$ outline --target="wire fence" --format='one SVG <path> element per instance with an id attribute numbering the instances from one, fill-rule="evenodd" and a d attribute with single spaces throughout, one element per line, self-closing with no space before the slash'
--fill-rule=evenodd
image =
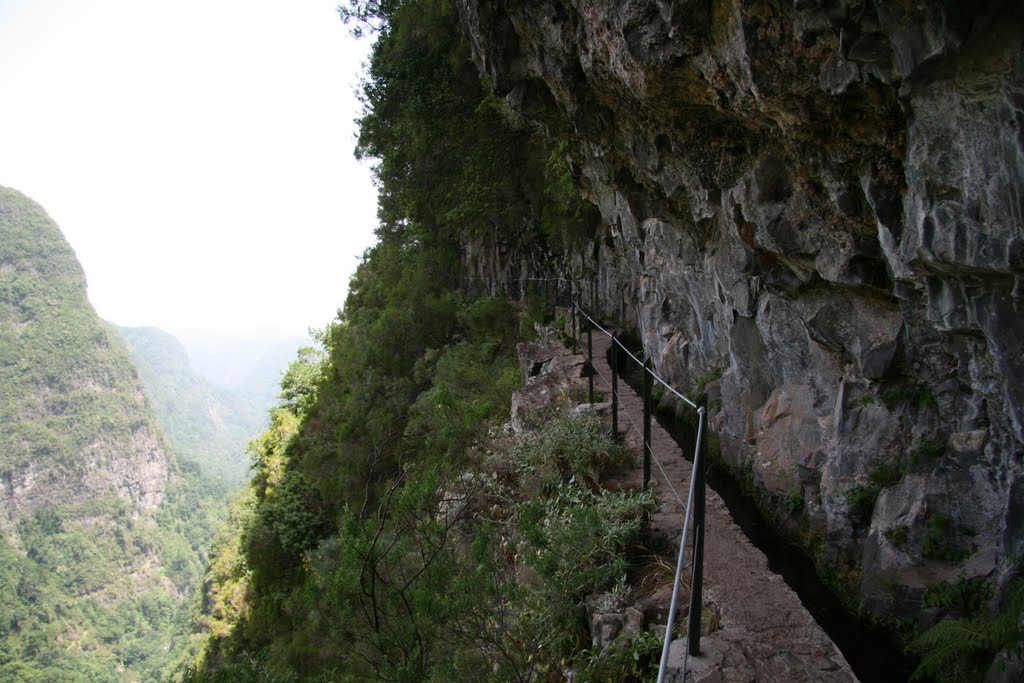
<path id="1" fill-rule="evenodd" d="M 684 516 L 673 588 L 659 668 L 658 683 L 662 683 L 667 673 L 669 654 L 685 558 L 690 521 L 694 521 L 692 544 L 691 584 L 687 638 L 682 670 L 685 679 L 689 656 L 699 656 L 702 604 L 706 472 L 705 451 L 707 416 L 706 396 L 698 403 L 678 390 L 654 371 L 649 359 L 643 361 L 626 346 L 617 335 L 598 322 L 592 314 L 596 311 L 596 282 L 565 277 L 521 277 L 511 281 L 516 283 L 516 291 L 506 289 L 506 297 L 518 299 L 527 298 L 531 282 L 535 291 L 556 308 L 562 301 L 571 312 L 573 351 L 582 346 L 580 335 L 583 322 L 587 323 L 587 349 L 583 351 L 589 370 L 589 400 L 592 405 L 595 401 L 593 378 L 597 374 L 611 390 L 613 437 L 618 438 L 618 419 L 620 410 L 643 444 L 645 490 L 651 486 L 651 461 L 655 464 L 672 495 L 684 510 Z M 687 501 L 683 501 L 667 471 L 653 448 L 651 433 L 652 403 L 651 381 L 658 383 L 667 391 L 697 412 L 698 426 Z M 618 388 L 619 363 L 618 356 L 620 351 L 644 371 L 644 407 L 643 432 L 630 412 L 621 407 Z M 594 329 L 611 339 L 611 380 L 604 375 L 594 357 L 592 335 Z M 591 311 L 587 311 L 580 302 L 584 285 L 590 289 Z M 470 276 L 475 280 L 488 281 L 493 289 L 496 278 Z M 561 299 L 567 288 L 568 297 Z M 508 286 L 510 280 L 501 282 Z"/>

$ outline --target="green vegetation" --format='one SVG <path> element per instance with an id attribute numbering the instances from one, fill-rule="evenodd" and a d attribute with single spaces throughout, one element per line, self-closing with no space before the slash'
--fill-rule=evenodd
<path id="1" fill-rule="evenodd" d="M 721 379 L 723 372 L 722 368 L 716 367 L 706 374 L 691 378 L 690 387 L 690 396 L 699 398 L 704 396 L 708 385 Z"/>
<path id="2" fill-rule="evenodd" d="M 1024 613 L 1024 579 L 1018 579 L 1008 586 L 1002 610 L 992 618 L 983 617 L 983 608 L 992 588 L 981 579 L 967 579 L 962 577 L 955 583 L 932 588 L 926 595 L 926 599 L 945 607 L 955 607 L 962 610 L 963 618 L 942 620 L 910 643 L 909 650 L 922 658 L 911 680 L 932 680 L 938 683 L 951 683 L 961 681 L 982 680 L 998 653 L 1005 650 L 1011 656 L 1019 657 L 1024 655 L 1024 629 L 1021 624 Z"/>
<path id="3" fill-rule="evenodd" d="M 901 524 L 885 530 L 884 535 L 892 544 L 898 548 L 904 548 L 909 539 L 909 527 L 905 524 Z"/>
<path id="4" fill-rule="evenodd" d="M 969 579 L 962 574 L 954 583 L 941 582 L 928 587 L 922 597 L 924 605 L 930 607 L 939 607 L 955 610 L 965 616 L 975 616 L 981 612 L 992 595 L 992 587 L 984 577 L 974 577 Z"/>
<path id="5" fill-rule="evenodd" d="M 0 454 L 0 478 L 9 479 L 31 465 L 41 453 L 46 455 L 50 465 L 76 481 L 86 463 L 72 456 L 87 448 L 96 448 L 97 433 L 109 438 L 130 440 L 138 432 L 155 430 L 155 421 L 141 406 L 140 397 L 129 389 L 136 386 L 136 373 L 126 353 L 96 317 L 86 299 L 84 277 L 72 251 L 58 229 L 38 205 L 13 190 L 0 187 L 0 438 L 6 446 Z M 125 392 L 107 389 L 124 386 Z"/>
<path id="6" fill-rule="evenodd" d="M 422 238 L 425 244 L 454 240 L 482 240 L 486 243 L 529 244 L 542 253 L 546 244 L 574 244 L 591 236 L 596 220 L 595 210 L 566 188 L 576 180 L 568 165 L 566 147 L 529 131 L 512 129 L 503 118 L 496 99 L 481 82 L 477 68 L 470 60 L 470 48 L 458 30 L 456 12 L 445 0 L 410 0 L 403 2 L 356 2 L 341 8 L 342 15 L 362 26 L 368 22 L 380 31 L 363 87 L 364 110 L 356 152 L 357 156 L 374 159 L 379 191 L 380 235 L 398 237 L 405 243 Z"/>
<path id="7" fill-rule="evenodd" d="M 597 683 L 617 683 L 625 679 L 647 681 L 656 678 L 663 639 L 649 631 L 641 631 L 631 640 L 617 639 L 606 649 L 598 653 L 585 652 L 576 670 L 579 680 L 591 681 Z M 705 628 L 702 632 L 706 633 L 713 629 Z"/>
<path id="8" fill-rule="evenodd" d="M 866 523 L 873 512 L 875 503 L 879 492 L 877 488 L 871 486 L 855 485 L 846 491 L 846 498 L 851 514 L 861 523 Z"/>
<path id="9" fill-rule="evenodd" d="M 924 557 L 938 559 L 953 563 L 958 563 L 970 556 L 973 551 L 969 544 L 965 543 L 955 529 L 949 517 L 941 514 L 931 514 L 926 521 L 926 532 L 922 540 L 921 552 Z"/>
<path id="10" fill-rule="evenodd" d="M 901 380 L 889 384 L 882 389 L 880 393 L 882 399 L 890 406 L 897 406 L 902 404 L 915 406 L 921 409 L 929 409 L 937 407 L 936 399 L 929 388 L 905 380 Z"/>
<path id="11" fill-rule="evenodd" d="M 202 551 L 208 545 L 227 491 L 203 478 L 193 465 L 179 464 L 168 455 L 155 420 L 143 396 L 136 371 L 118 339 L 95 315 L 87 301 L 83 273 L 65 239 L 39 206 L 13 190 L 0 188 L 0 437 L 6 445 L 0 457 L 0 507 L 9 523 L 0 539 L 0 680 L 89 682 L 166 681 L 186 651 L 190 596 L 206 562 Z"/>
<path id="12" fill-rule="evenodd" d="M 248 474 L 248 462 L 244 455 L 244 444 L 265 427 L 265 412 L 253 402 L 215 386 L 197 374 L 192 368 L 185 350 L 174 336 L 155 328 L 121 328 L 117 329 L 138 369 L 149 400 L 159 419 L 163 431 L 176 454 L 198 464 L 204 473 L 215 476 L 233 488 L 240 488 Z"/>
<path id="13" fill-rule="evenodd" d="M 805 502 L 802 487 L 796 485 L 787 492 L 783 499 L 783 503 L 787 510 L 792 514 L 798 514 L 804 510 Z"/>
<path id="14" fill-rule="evenodd" d="M 946 446 L 946 440 L 939 438 L 935 438 L 924 441 L 915 453 L 923 458 L 937 458 L 944 454 Z"/>
<path id="15" fill-rule="evenodd" d="M 857 484 L 846 490 L 846 499 L 851 513 L 856 521 L 861 524 L 865 524 L 870 521 L 878 496 L 882 489 L 893 486 L 899 482 L 904 474 L 894 463 L 880 461 L 873 464 L 868 471 L 868 485 Z"/>
<path id="16" fill-rule="evenodd" d="M 868 480 L 871 486 L 879 490 L 893 486 L 899 482 L 902 477 L 902 471 L 891 462 L 880 461 L 873 464 L 868 473 Z"/>
<path id="17" fill-rule="evenodd" d="M 435 0 L 346 5 L 341 14 L 379 32 L 364 87 L 358 155 L 375 159 L 379 196 L 378 243 L 364 255 L 339 318 L 317 335 L 318 349 L 303 354 L 287 372 L 270 427 L 250 448 L 255 474 L 215 543 L 197 628 L 212 635 L 187 677 L 191 681 L 528 680 L 602 662 L 600 680 L 635 680 L 648 675 L 650 643 L 643 639 L 626 647 L 629 655 L 602 655 L 588 665 L 585 596 L 613 589 L 631 569 L 628 552 L 642 537 L 650 495 L 606 491 L 601 483 L 607 472 L 630 461 L 627 453 L 610 441 L 598 420 L 551 413 L 536 437 L 512 438 L 495 427 L 507 417 L 511 393 L 521 380 L 513 346 L 551 313 L 536 300 L 521 313 L 501 298 L 471 296 L 464 285 L 462 245 L 474 241 L 544 250 L 588 237 L 593 219 L 575 193 L 570 150 L 537 134 L 508 127 L 473 65 L 449 3 Z"/>

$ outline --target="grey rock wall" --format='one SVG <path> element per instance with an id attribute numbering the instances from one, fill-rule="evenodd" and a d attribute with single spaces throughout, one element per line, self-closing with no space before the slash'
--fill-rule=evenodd
<path id="1" fill-rule="evenodd" d="M 659 372 L 682 387 L 720 375 L 710 388 L 721 401 L 712 422 L 730 465 L 751 471 L 759 496 L 784 522 L 825 540 L 825 557 L 861 571 L 860 599 L 880 617 L 914 618 L 925 586 L 966 574 L 1005 582 L 1020 566 L 1024 533 L 1024 313 L 1024 6 L 1018 3 L 717 0 L 458 0 L 458 9 L 478 67 L 508 104 L 511 118 L 568 145 L 585 197 L 600 210 L 603 224 L 593 244 L 568 257 L 576 276 L 595 281 L 600 316 L 636 328 Z"/>

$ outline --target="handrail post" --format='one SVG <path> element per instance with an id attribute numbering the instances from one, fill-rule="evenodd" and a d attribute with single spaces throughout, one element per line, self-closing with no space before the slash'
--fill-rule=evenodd
<path id="1" fill-rule="evenodd" d="M 691 475 L 687 500 L 685 507 L 682 530 L 679 539 L 679 548 L 673 588 L 659 668 L 658 683 L 664 683 L 667 667 L 675 617 L 677 609 L 680 584 L 685 558 L 691 512 L 694 506 L 695 490 L 697 479 L 695 472 L 698 455 L 695 448 L 694 461 L 694 466 L 691 470 Z M 701 443 L 704 424 L 699 418 L 697 444 Z M 687 663 L 686 656 L 684 653 L 683 670 L 684 678 L 687 671 Z"/>
<path id="2" fill-rule="evenodd" d="M 618 391 L 617 387 L 618 381 L 618 341 L 616 335 L 612 334 L 611 361 L 612 385 L 612 435 L 613 439 L 617 439 L 619 435 L 618 424 Z"/>
<path id="3" fill-rule="evenodd" d="M 703 558 L 705 529 L 706 473 L 707 466 L 705 457 L 706 442 L 707 399 L 706 394 L 699 400 L 698 417 L 698 441 L 696 445 L 693 471 L 696 482 L 694 496 L 693 567 L 691 581 L 691 592 L 688 631 L 688 650 L 691 656 L 700 656 L 701 620 L 703 605 L 702 595 L 703 575 Z"/>
<path id="4" fill-rule="evenodd" d="M 644 363 L 643 399 L 644 403 L 644 431 L 643 436 L 644 446 L 643 469 L 643 486 L 645 490 L 649 490 L 651 483 L 651 427 L 652 405 L 652 395 L 651 362 L 649 358 Z"/>
<path id="5" fill-rule="evenodd" d="M 574 289 L 575 290 L 574 283 L 570 280 L 570 304 L 572 316 L 572 335 L 573 345 L 572 350 L 575 355 L 577 352 L 577 346 L 578 324 L 575 297 Z"/>
<path id="6" fill-rule="evenodd" d="M 596 371 L 593 358 L 592 329 L 593 326 L 588 324 L 587 327 L 587 355 L 589 366 L 588 370 L 589 390 L 589 401 L 592 406 L 595 403 L 594 378 Z"/>

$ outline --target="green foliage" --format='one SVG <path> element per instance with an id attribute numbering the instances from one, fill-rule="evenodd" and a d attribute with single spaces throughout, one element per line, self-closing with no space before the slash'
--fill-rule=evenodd
<path id="1" fill-rule="evenodd" d="M 631 451 L 610 439 L 604 425 L 596 415 L 588 414 L 576 416 L 560 411 L 555 411 L 544 416 L 542 427 L 517 449 L 516 460 L 520 468 L 527 472 L 547 491 L 555 490 L 563 484 L 576 484 L 594 489 L 605 474 L 611 470 L 624 468 L 633 464 L 634 456 Z"/>
<path id="2" fill-rule="evenodd" d="M 463 322 L 470 342 L 482 343 L 489 343 L 499 349 L 506 347 L 516 339 L 515 320 L 515 311 L 511 304 L 508 300 L 497 297 L 483 297 L 472 303 L 466 311 Z"/>
<path id="3" fill-rule="evenodd" d="M 992 586 L 982 577 L 974 577 L 969 579 L 964 575 L 960 575 L 954 583 L 942 582 L 929 586 L 925 591 L 922 598 L 924 605 L 930 607 L 941 607 L 955 610 L 966 616 L 974 616 L 981 612 L 992 593 Z"/>
<path id="4" fill-rule="evenodd" d="M 316 389 L 321 380 L 321 374 L 324 368 L 325 354 L 321 348 L 306 346 L 298 350 L 296 359 L 290 363 L 281 380 L 279 398 L 296 413 L 304 413 L 316 403 Z"/>
<path id="5" fill-rule="evenodd" d="M 722 368 L 716 367 L 706 374 L 691 378 L 690 387 L 690 396 L 697 397 L 704 396 L 708 385 L 721 379 L 723 372 Z"/>
<path id="6" fill-rule="evenodd" d="M 539 431 L 530 433 L 506 453 L 495 455 L 500 474 L 503 463 L 515 470 L 520 502 L 508 517 L 514 531 L 509 542 L 538 577 L 518 590 L 520 618 L 514 630 L 515 638 L 531 645 L 525 653 L 529 658 L 540 658 L 541 668 L 555 669 L 561 660 L 581 656 L 588 638 L 584 618 L 583 600 L 586 596 L 607 591 L 623 579 L 630 567 L 629 552 L 645 534 L 645 515 L 654 507 L 650 492 L 610 492 L 597 485 L 602 472 L 624 464 L 631 458 L 616 446 L 595 416 L 555 413 Z"/>
<path id="7" fill-rule="evenodd" d="M 557 202 L 565 208 L 571 207 L 578 194 L 578 189 L 568 162 L 569 154 L 569 144 L 568 140 L 562 140 L 552 149 L 545 164 L 545 177 L 547 181 L 546 192 Z"/>
<path id="8" fill-rule="evenodd" d="M 546 497 L 532 499 L 522 506 L 515 518 L 517 530 L 522 537 L 527 564 L 534 568 L 543 581 L 528 594 L 522 625 L 537 644 L 537 649 L 554 662 L 578 652 L 587 639 L 583 599 L 588 595 L 604 592 L 625 576 L 630 566 L 626 550 L 639 541 L 644 528 L 644 511 L 651 507 L 652 499 L 645 493 L 594 492 L 575 483 L 568 483 L 551 490 Z"/>
<path id="9" fill-rule="evenodd" d="M 0 584 L 15 587 L 0 610 L 7 616 L 0 620 L 0 680 L 122 681 L 132 676 L 141 681 L 165 680 L 181 655 L 186 639 L 187 605 L 158 584 L 137 593 L 137 581 L 128 576 L 142 562 L 152 562 L 158 553 L 167 574 L 183 592 L 194 587 L 201 571 L 201 558 L 191 544 L 205 546 L 209 526 L 189 527 L 190 543 L 174 532 L 143 520 L 133 521 L 127 505 L 116 497 L 92 502 L 88 509 L 65 506 L 43 510 L 19 523 L 19 535 L 25 551 L 23 556 L 4 542 L 0 543 Z M 110 533 L 98 534 L 91 524 L 79 520 L 85 515 L 109 519 Z"/>
<path id="10" fill-rule="evenodd" d="M 792 514 L 799 514 L 805 508 L 805 501 L 802 488 L 797 487 L 787 492 L 783 499 L 783 503 L 787 510 Z"/>
<path id="11" fill-rule="evenodd" d="M 867 473 L 868 479 L 867 485 L 857 484 L 846 491 L 846 499 L 851 513 L 858 522 L 863 524 L 870 520 L 879 494 L 882 489 L 895 485 L 902 478 L 902 471 L 892 463 L 879 461 L 873 464 Z"/>
<path id="12" fill-rule="evenodd" d="M 903 523 L 885 530 L 884 535 L 892 544 L 898 548 L 904 548 L 909 538 L 909 527 Z"/>
<path id="13" fill-rule="evenodd" d="M 244 444 L 261 430 L 265 422 L 265 411 L 251 401 L 211 384 L 193 370 L 185 350 L 174 336 L 155 328 L 122 328 L 116 328 L 138 369 L 149 401 L 157 415 L 162 429 L 176 454 L 198 464 L 203 472 L 219 478 L 233 488 L 240 488 L 248 469 L 243 450 Z"/>
<path id="14" fill-rule="evenodd" d="M 229 489 L 223 482 L 205 476 L 196 464 L 183 461 L 180 465 L 179 475 L 170 482 L 161 505 L 155 515 L 156 529 L 153 535 L 162 566 L 179 594 L 186 595 L 194 591 L 203 573 L 207 552 L 216 530 L 226 519 L 225 502 L 229 495 Z"/>
<path id="15" fill-rule="evenodd" d="M 519 368 L 509 355 L 498 353 L 498 348 L 489 342 L 478 343 L 462 342 L 450 346 L 441 355 L 429 354 L 431 359 L 436 358 L 432 371 L 432 386 L 421 394 L 412 407 L 408 433 L 417 435 L 424 439 L 424 445 L 434 453 L 460 456 L 473 442 L 482 437 L 497 419 L 505 418 L 508 411 L 508 398 L 520 383 Z M 509 317 L 499 323 L 497 331 L 509 325 L 513 318 Z M 419 365 L 417 370 L 423 373 L 424 367 Z"/>
<path id="16" fill-rule="evenodd" d="M 641 631 L 629 641 L 621 638 L 613 641 L 611 645 L 600 652 L 584 651 L 574 659 L 574 669 L 579 680 L 597 683 L 620 683 L 624 681 L 648 681 L 656 679 L 663 639 L 652 631 Z"/>
<path id="17" fill-rule="evenodd" d="M 218 502 L 226 496 L 225 489 L 204 479 L 195 466 L 170 457 L 142 390 L 137 372 L 116 333 L 100 322 L 86 300 L 84 277 L 70 247 L 40 207 L 11 189 L 0 188 L 0 327 L 0 437 L 6 445 L 0 457 L 0 482 L 30 480 L 35 493 L 9 515 L 11 523 L 0 544 L 0 681 L 165 681 L 186 646 L 187 596 L 200 577 L 205 548 L 219 519 Z M 154 511 L 147 506 L 159 490 L 136 490 L 147 485 L 131 478 L 142 467 L 150 468 L 155 482 L 166 476 L 161 505 Z"/>
<path id="18" fill-rule="evenodd" d="M 527 298 L 519 319 L 519 336 L 524 339 L 533 340 L 536 336 L 536 325 L 545 324 L 551 319 L 551 307 L 546 299 L 536 296 Z M 552 323 L 552 327 L 557 330 L 564 329 L 566 319 L 562 317 Z"/>
<path id="19" fill-rule="evenodd" d="M 873 487 L 879 490 L 893 486 L 901 480 L 902 476 L 902 471 L 892 463 L 879 461 L 872 465 L 868 472 L 868 480 Z"/>
<path id="20" fill-rule="evenodd" d="M 544 163 L 544 195 L 549 201 L 543 204 L 541 212 L 543 229 L 554 246 L 566 250 L 580 246 L 590 235 L 589 227 L 593 220 L 589 214 L 594 210 L 581 201 L 579 182 L 570 164 L 571 154 L 569 142 L 564 139 L 554 145 Z"/>
<path id="21" fill-rule="evenodd" d="M 992 619 L 987 620 L 979 616 L 941 621 L 914 640 L 908 649 L 922 658 L 911 680 L 933 680 L 939 683 L 950 683 L 972 680 L 981 680 L 991 665 L 996 654 L 1005 649 L 1013 656 L 1020 657 L 1024 652 L 1024 632 L 1021 627 L 1024 614 L 1024 579 L 1017 579 L 1008 588 L 1003 609 Z M 970 594 L 972 603 L 978 599 L 978 585 L 976 581 L 962 578 L 948 590 L 957 595 L 953 600 L 962 600 L 964 593 Z"/>
<path id="22" fill-rule="evenodd" d="M 445 285 L 451 281 L 431 275 L 451 252 L 423 247 L 405 248 L 388 238 L 368 253 L 355 277 L 345 313 L 320 336 L 324 347 L 317 367 L 310 354 L 288 373 L 285 401 L 272 415 L 270 429 L 249 446 L 256 472 L 244 506 L 233 513 L 231 534 L 218 537 L 207 583 L 206 610 L 200 620 L 215 637 L 206 644 L 205 666 L 190 674 L 198 681 L 239 669 L 307 679 L 333 669 L 356 677 L 419 680 L 451 669 L 479 671 L 479 628 L 462 623 L 470 618 L 485 623 L 496 596 L 487 536 L 471 543 L 452 526 L 462 516 L 447 517 L 445 512 L 462 481 L 452 468 L 465 466 L 466 449 L 486 435 L 495 418 L 507 415 L 510 394 L 520 381 L 512 355 L 515 311 L 507 303 L 491 299 L 468 301 Z M 346 648 L 325 647 L 325 639 L 341 639 Z M 256 667 L 245 659 L 251 651 L 261 653 Z"/>
<path id="23" fill-rule="evenodd" d="M 375 172 L 379 191 L 380 235 L 390 234 L 406 243 L 436 244 L 438 240 L 481 239 L 542 249 L 547 241 L 570 244 L 589 232 L 596 219 L 593 209 L 586 209 L 578 194 L 565 186 L 564 168 L 549 169 L 549 162 L 564 158 L 564 144 L 552 150 L 543 137 L 510 127 L 470 58 L 470 49 L 458 29 L 458 16 L 447 0 L 418 0 L 403 2 L 359 2 L 341 10 L 343 16 L 379 33 L 362 90 L 363 111 L 356 155 L 376 160 Z"/>
<path id="24" fill-rule="evenodd" d="M 880 392 L 881 397 L 889 406 L 895 406 L 903 404 L 916 406 L 922 409 L 936 408 L 937 404 L 934 395 L 929 388 L 922 385 L 915 384 L 909 381 L 898 381 L 887 385 Z"/>
<path id="25" fill-rule="evenodd" d="M 630 462 L 628 453 L 611 442 L 597 418 L 554 414 L 537 436 L 496 451 L 481 463 L 469 455 L 494 449 L 487 427 L 508 412 L 508 396 L 520 379 L 504 340 L 512 326 L 512 309 L 486 300 L 450 321 L 449 343 L 436 350 L 423 344 L 416 363 L 397 363 L 387 372 L 364 360 L 363 351 L 338 345 L 380 344 L 381 337 L 352 337 L 335 327 L 330 330 L 324 371 L 307 375 L 319 383 L 308 413 L 289 403 L 274 413 L 270 430 L 250 447 L 257 470 L 248 507 L 235 513 L 233 535 L 218 538 L 209 581 L 207 624 L 218 637 L 207 644 L 206 665 L 190 673 L 190 680 L 222 680 L 229 672 L 244 681 L 260 675 L 269 680 L 313 680 L 331 670 L 332 680 L 523 680 L 529 671 L 557 667 L 562 657 L 576 656 L 587 641 L 582 598 L 615 584 L 628 571 L 627 550 L 640 539 L 650 495 L 606 492 L 598 485 L 603 472 Z M 386 421 L 361 421 L 362 432 L 350 431 L 335 422 L 330 433 L 344 435 L 343 457 L 356 457 L 364 447 L 367 467 L 355 470 L 362 494 L 330 516 L 304 483 L 300 495 L 286 495 L 292 478 L 320 471 L 319 490 L 325 489 L 322 464 L 311 470 L 310 460 L 326 463 L 319 436 L 324 414 L 343 419 L 347 401 L 365 407 L 359 392 L 371 390 L 364 377 L 349 370 L 353 361 L 377 373 L 379 379 L 419 390 Z M 372 330 L 371 309 L 365 305 L 346 314 Z M 520 582 L 511 563 L 519 555 L 536 578 Z M 384 308 L 393 305 L 389 296 L 373 299 Z M 384 458 L 396 450 L 401 455 L 390 466 Z M 337 466 L 334 476 L 353 477 Z M 349 379 L 360 383 L 339 391 Z M 515 484 L 502 484 L 510 472 Z"/>
<path id="26" fill-rule="evenodd" d="M 855 485 L 846 491 L 846 499 L 851 513 L 859 520 L 863 522 L 869 519 L 873 511 L 878 494 L 878 489 L 870 486 Z"/>
<path id="27" fill-rule="evenodd" d="M 379 194 L 378 244 L 366 252 L 351 282 L 344 309 L 317 339 L 322 351 L 305 354 L 289 371 L 269 429 L 251 445 L 255 475 L 227 535 L 217 538 L 199 619 L 214 633 L 189 680 L 222 680 L 230 673 L 242 680 L 529 680 L 562 667 L 585 646 L 582 595 L 605 589 L 628 569 L 627 550 L 640 539 L 651 497 L 602 491 L 601 472 L 629 460 L 595 425 L 555 415 L 540 441 L 508 446 L 497 436 L 496 423 L 507 416 L 510 394 L 521 380 L 512 352 L 518 328 L 514 308 L 498 298 L 473 298 L 461 291 L 464 243 L 535 253 L 589 236 L 595 213 L 581 207 L 569 146 L 506 125 L 498 99 L 483 86 L 448 0 L 407 0 L 400 2 L 357 1 L 340 8 L 343 17 L 379 34 L 364 82 L 357 156 L 373 159 Z M 543 319 L 546 306 L 534 302 L 520 320 Z"/>
<path id="28" fill-rule="evenodd" d="M 137 376 L 127 355 L 96 317 L 86 299 L 84 277 L 73 253 L 58 229 L 38 205 L 11 189 L 0 188 L 0 320 L 8 321 L 0 327 L 0 437 L 6 446 L 0 456 L 0 472 L 9 475 L 25 468 L 41 456 L 73 481 L 84 463 L 74 455 L 94 442 L 99 432 L 111 439 L 130 439 L 138 430 L 156 427 L 136 393 L 118 388 L 134 387 Z"/>
<path id="29" fill-rule="evenodd" d="M 935 438 L 923 441 L 917 451 L 917 455 L 926 458 L 937 458 L 944 454 L 946 446 L 945 440 L 940 438 Z"/>
<path id="30" fill-rule="evenodd" d="M 922 540 L 921 551 L 924 557 L 939 559 L 952 563 L 958 563 L 970 556 L 972 551 L 968 544 L 962 542 L 953 526 L 952 522 L 947 516 L 940 514 L 931 514 L 926 521 L 926 532 Z"/>

